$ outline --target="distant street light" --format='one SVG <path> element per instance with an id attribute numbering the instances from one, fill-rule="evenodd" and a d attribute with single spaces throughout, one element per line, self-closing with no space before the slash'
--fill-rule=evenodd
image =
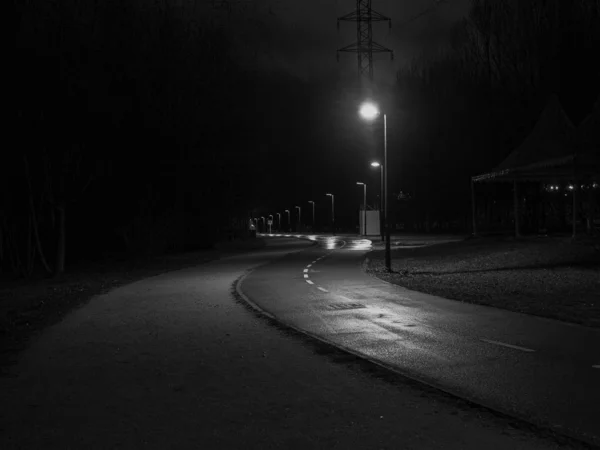
<path id="1" fill-rule="evenodd" d="M 315 229 L 315 202 L 313 201 L 309 201 L 307 202 L 312 204 L 312 217 L 313 233 Z"/>
<path id="2" fill-rule="evenodd" d="M 383 208 L 384 186 L 384 180 L 383 165 L 376 161 L 370 163 L 372 167 L 379 167 L 380 169 L 381 188 L 380 189 L 380 208 L 379 206 L 380 212 L 379 216 L 380 222 L 380 228 L 381 240 L 384 241 L 384 237 L 383 216 Z"/>
<path id="3" fill-rule="evenodd" d="M 287 224 L 291 232 L 291 226 L 290 211 L 286 209 L 286 210 L 283 211 L 287 213 Z"/>
<path id="4" fill-rule="evenodd" d="M 298 225 L 300 229 L 301 226 L 301 208 L 300 206 L 296 206 L 294 207 L 298 209 Z"/>
<path id="5" fill-rule="evenodd" d="M 384 227 L 386 236 L 385 255 L 385 263 L 387 271 L 391 273 L 391 260 L 390 237 L 390 229 L 388 221 L 388 172 L 387 149 L 387 116 L 384 112 L 383 116 L 384 134 L 384 160 L 383 164 L 384 174 Z M 370 121 L 375 120 L 380 114 L 379 108 L 374 103 L 366 102 L 360 106 L 359 113 L 363 119 Z"/>
<path id="6" fill-rule="evenodd" d="M 270 220 L 269 223 L 269 233 L 272 233 L 272 229 L 273 215 L 269 214 L 271 215 L 268 216 Z"/>
<path id="7" fill-rule="evenodd" d="M 263 225 L 262 230 L 263 228 L 263 233 L 266 232 L 266 226 L 265 217 L 263 216 L 261 216 L 262 222 L 263 220 Z"/>
<path id="8" fill-rule="evenodd" d="M 278 217 L 278 227 L 277 229 L 279 233 L 281 230 L 281 214 L 277 212 L 276 214 Z"/>
<path id="9" fill-rule="evenodd" d="M 326 196 L 330 196 L 331 198 L 331 215 L 332 229 L 332 233 L 335 234 L 335 230 L 334 213 L 334 194 L 330 193 L 327 193 Z"/>
<path id="10" fill-rule="evenodd" d="M 366 202 L 366 195 L 367 187 L 366 183 L 360 182 L 355 183 L 358 185 L 362 185 L 363 187 L 363 220 L 364 236 L 368 235 L 367 234 L 367 223 Z"/>

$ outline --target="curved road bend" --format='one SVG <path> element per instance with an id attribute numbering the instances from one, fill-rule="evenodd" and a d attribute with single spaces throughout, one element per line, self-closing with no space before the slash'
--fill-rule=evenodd
<path id="1" fill-rule="evenodd" d="M 301 336 L 279 329 L 232 296 L 234 282 L 252 268 L 308 247 L 306 242 L 281 239 L 262 251 L 241 255 L 143 280 L 93 298 L 89 303 L 43 333 L 21 357 L 8 378 L 0 378 L 0 449 L 101 449 L 114 448 L 181 449 L 499 449 L 560 449 L 554 442 L 514 428 L 501 419 L 405 381 L 386 380 L 383 374 L 363 369 L 359 359 L 350 359 Z M 313 298 L 314 291 L 293 268 L 308 256 L 325 252 L 313 249 L 283 258 L 283 279 L 274 282 L 278 289 L 285 283 L 295 299 Z"/>
<path id="2" fill-rule="evenodd" d="M 492 308 L 443 299 L 395 286 L 367 275 L 360 266 L 369 248 L 362 239 L 317 237 L 321 247 L 290 255 L 277 263 L 259 268 L 243 281 L 242 289 L 249 298 L 282 321 L 396 369 L 402 373 L 483 405 L 598 445 L 600 436 L 600 330 L 560 322 Z"/>

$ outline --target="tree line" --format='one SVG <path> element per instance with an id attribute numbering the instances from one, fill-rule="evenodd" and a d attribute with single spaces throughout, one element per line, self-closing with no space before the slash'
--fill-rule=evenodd
<path id="1" fill-rule="evenodd" d="M 267 83 L 235 62 L 228 36 L 198 2 L 58 0 L 35 0 L 13 3 L 13 29 L 16 47 L 10 77 L 10 120 L 0 167 L 0 273 L 27 276 L 40 271 L 60 276 L 69 261 L 112 253 L 139 254 L 208 247 L 214 242 L 242 232 L 241 217 L 246 217 L 252 200 L 250 148 L 257 147 L 257 131 L 244 105 L 254 100 L 254 86 Z"/>
<path id="2" fill-rule="evenodd" d="M 456 25 L 448 44 L 434 57 L 418 57 L 397 73 L 396 94 L 409 111 L 402 115 L 402 133 L 398 146 L 401 163 L 398 174 L 399 182 L 403 189 L 414 193 L 414 204 L 409 207 L 400 204 L 407 218 L 428 228 L 434 223 L 453 223 L 463 229 L 468 229 L 469 211 L 469 176 L 489 171 L 503 160 L 522 141 L 533 126 L 549 95 L 556 93 L 575 126 L 589 113 L 600 92 L 600 2 L 596 0 L 565 1 L 561 0 L 472 0 L 468 15 Z"/>

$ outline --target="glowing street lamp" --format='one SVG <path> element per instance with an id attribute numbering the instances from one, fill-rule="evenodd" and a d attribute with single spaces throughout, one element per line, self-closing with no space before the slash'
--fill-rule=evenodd
<path id="1" fill-rule="evenodd" d="M 308 203 L 312 204 L 312 219 L 313 231 L 314 233 L 315 225 L 315 202 L 313 201 L 308 201 Z"/>
<path id="2" fill-rule="evenodd" d="M 291 226 L 290 211 L 287 209 L 283 211 L 287 213 L 287 224 L 290 229 L 291 232 Z"/>
<path id="3" fill-rule="evenodd" d="M 386 236 L 385 255 L 385 263 L 387 271 L 391 273 L 391 260 L 390 237 L 390 228 L 388 222 L 388 178 L 387 143 L 387 117 L 385 113 L 383 114 L 384 136 L 384 160 L 383 164 L 384 178 L 384 228 Z M 362 118 L 368 121 L 374 121 L 380 114 L 379 108 L 374 103 L 366 102 L 360 106 L 359 113 Z"/>
<path id="4" fill-rule="evenodd" d="M 327 193 L 326 196 L 330 196 L 331 198 L 331 215 L 332 227 L 332 231 L 335 235 L 335 231 L 334 212 L 334 194 L 330 193 Z"/>
<path id="5" fill-rule="evenodd" d="M 362 185 L 363 187 L 363 227 L 364 231 L 363 235 L 367 236 L 367 224 L 366 203 L 366 195 L 367 187 L 366 183 L 360 182 L 355 183 L 358 185 Z"/>
<path id="6" fill-rule="evenodd" d="M 301 225 L 301 208 L 300 206 L 296 206 L 294 207 L 298 209 L 298 224 L 300 228 Z"/>
<path id="7" fill-rule="evenodd" d="M 277 227 L 278 232 L 281 232 L 281 215 L 278 211 L 276 214 L 278 217 L 278 229 Z"/>

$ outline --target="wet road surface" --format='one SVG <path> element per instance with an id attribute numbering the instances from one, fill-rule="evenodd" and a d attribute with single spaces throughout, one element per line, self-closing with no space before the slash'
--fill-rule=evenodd
<path id="1" fill-rule="evenodd" d="M 281 239 L 261 251 L 232 257 L 142 280 L 98 296 L 41 335 L 10 370 L 10 377 L 0 378 L 0 448 L 5 449 L 291 449 L 456 449 L 477 450 L 578 448 L 558 446 L 555 441 L 514 427 L 510 422 L 399 378 L 389 379 L 361 361 L 284 330 L 261 317 L 231 293 L 236 281 L 250 270 L 270 262 L 284 261 L 284 267 L 293 268 L 313 250 L 296 260 L 288 253 L 306 249 L 311 242 Z M 310 287 L 300 273 L 282 280 L 294 290 Z"/>
<path id="2" fill-rule="evenodd" d="M 404 374 L 505 413 L 596 443 L 600 443 L 600 385 L 600 330 L 588 328 L 487 307 L 446 300 L 391 285 L 365 274 L 360 266 L 370 246 L 363 239 L 313 237 L 320 245 L 285 258 L 274 265 L 262 267 L 243 280 L 242 289 L 251 300 L 278 319 L 338 345 L 394 368 Z"/>

